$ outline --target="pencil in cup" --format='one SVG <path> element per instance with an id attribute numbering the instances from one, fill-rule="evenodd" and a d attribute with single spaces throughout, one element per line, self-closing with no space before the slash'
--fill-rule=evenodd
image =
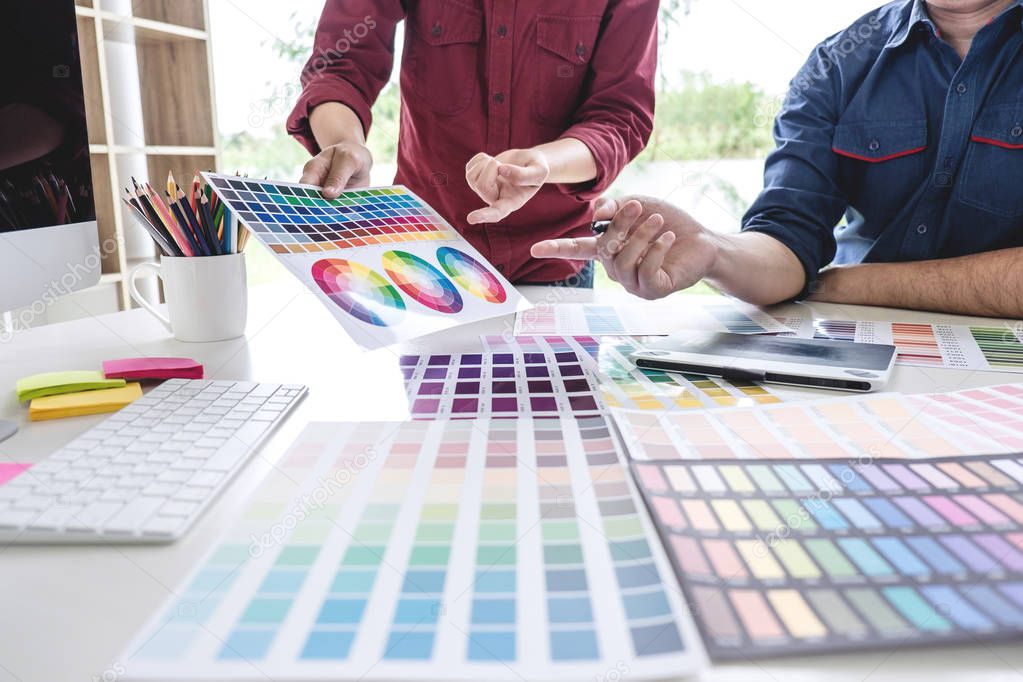
<path id="1" fill-rule="evenodd" d="M 238 221 L 196 171 L 189 186 L 181 186 L 175 180 L 172 173 L 168 173 L 166 189 L 162 197 L 150 183 L 140 183 L 133 177 L 131 186 L 124 188 L 121 198 L 157 245 L 163 255 L 177 257 L 194 257 L 215 256 L 242 253 L 248 240 L 248 231 L 242 228 Z"/>

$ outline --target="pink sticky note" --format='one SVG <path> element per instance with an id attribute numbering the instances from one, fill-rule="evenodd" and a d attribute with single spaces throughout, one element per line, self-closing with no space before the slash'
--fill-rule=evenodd
<path id="1" fill-rule="evenodd" d="M 22 463 L 0 462 L 0 485 L 3 485 L 13 479 L 24 471 L 31 467 L 31 463 Z"/>
<path id="2" fill-rule="evenodd" d="M 103 372 L 108 379 L 122 378 L 131 380 L 148 379 L 203 379 L 204 367 L 194 360 L 186 358 L 128 358 L 103 362 Z"/>

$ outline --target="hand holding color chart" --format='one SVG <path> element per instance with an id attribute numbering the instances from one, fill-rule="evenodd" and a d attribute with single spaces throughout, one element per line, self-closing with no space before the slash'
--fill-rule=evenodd
<path id="1" fill-rule="evenodd" d="M 315 293 L 357 343 L 366 348 L 377 348 L 455 326 L 526 309 L 530 305 L 467 241 L 420 199 L 404 187 L 388 187 L 345 191 L 335 200 L 324 199 L 319 188 L 290 183 L 262 181 L 207 173 L 203 175 L 234 214 L 297 278 Z"/>

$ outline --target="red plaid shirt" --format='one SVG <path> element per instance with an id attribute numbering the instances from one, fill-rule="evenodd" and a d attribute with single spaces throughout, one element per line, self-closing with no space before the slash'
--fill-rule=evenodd
<path id="1" fill-rule="evenodd" d="M 371 107 L 390 76 L 394 59 L 395 26 L 407 19 L 400 83 L 403 102 L 395 183 L 407 185 L 441 213 L 508 278 L 522 282 L 546 282 L 567 279 L 581 266 L 576 262 L 532 260 L 530 246 L 541 239 L 586 235 L 594 201 L 648 142 L 653 123 L 658 0 L 327 0 L 317 31 L 314 52 L 302 73 L 303 91 L 288 122 L 288 129 L 312 154 L 319 151 L 308 124 L 311 110 L 325 102 L 341 102 L 355 111 L 368 131 L 372 120 Z M 512 148 L 527 148 L 564 137 L 579 139 L 591 149 L 598 169 L 597 179 L 584 185 L 547 185 L 524 207 L 498 224 L 469 226 L 465 215 L 484 205 L 465 182 L 465 164 L 479 151 L 494 155 Z"/>

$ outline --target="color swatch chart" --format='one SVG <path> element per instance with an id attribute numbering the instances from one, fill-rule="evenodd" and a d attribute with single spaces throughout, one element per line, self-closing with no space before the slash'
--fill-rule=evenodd
<path id="1" fill-rule="evenodd" d="M 513 352 L 493 352 L 453 355 L 404 356 L 400 358 L 401 371 L 405 380 L 410 412 L 414 419 L 471 418 L 478 416 L 513 417 L 522 416 L 591 415 L 602 411 L 597 392 L 587 370 L 593 364 L 589 358 L 568 345 L 529 352 L 521 348 Z"/>
<path id="2" fill-rule="evenodd" d="M 403 186 L 348 190 L 335 200 L 325 200 L 317 187 L 204 173 L 205 179 L 240 220 L 302 283 L 315 293 L 357 343 L 367 348 L 377 348 L 462 324 L 527 309 L 529 305 L 500 273 L 427 204 Z"/>
<path id="3" fill-rule="evenodd" d="M 999 640 L 1019 636 L 1023 629 L 1023 459 L 1016 455 L 942 459 L 912 463 L 883 459 L 850 463 L 832 460 L 742 462 L 719 460 L 695 463 L 633 463 L 634 471 L 713 659 L 724 659 L 942 642 Z"/>
<path id="4" fill-rule="evenodd" d="M 619 461 L 604 418 L 453 421 L 310 425 L 254 497 L 246 513 L 125 653 L 130 679 L 448 680 L 587 679 L 623 663 L 638 678 L 692 673 L 699 662 L 691 632 L 680 630 L 682 600 L 643 506 L 636 506 L 627 469 Z"/>
<path id="5" fill-rule="evenodd" d="M 874 343 L 897 346 L 897 364 L 929 367 L 1008 372 L 1023 372 L 1023 322 L 1008 322 L 1000 326 L 966 326 L 870 321 L 816 320 L 804 317 L 788 317 L 779 319 L 800 337 Z"/>
<path id="6" fill-rule="evenodd" d="M 637 368 L 630 358 L 631 354 L 642 347 L 643 339 L 622 336 L 580 337 L 556 336 L 521 336 L 510 339 L 500 336 L 485 336 L 482 341 L 489 350 L 498 351 L 520 350 L 526 353 L 543 353 L 555 349 L 570 350 L 581 356 L 587 355 L 596 362 L 594 378 L 599 385 L 604 404 L 609 407 L 621 407 L 645 410 L 701 409 L 723 407 L 748 406 L 781 402 L 781 398 L 766 387 L 749 382 L 733 382 L 705 375 L 669 373 L 657 370 Z"/>
<path id="7" fill-rule="evenodd" d="M 751 334 L 789 332 L 789 328 L 770 315 L 754 306 L 723 297 L 681 295 L 655 302 L 635 301 L 620 304 L 564 303 L 555 305 L 543 304 L 516 315 L 515 335 L 548 334 L 575 335 L 664 335 L 682 331 L 703 331 Z"/>
<path id="8" fill-rule="evenodd" d="M 879 394 L 794 402 L 755 408 L 738 408 L 713 411 L 652 413 L 620 409 L 612 410 L 631 458 L 651 460 L 794 458 L 837 458 L 880 457 L 906 459 L 1023 451 L 1023 390 L 1013 385 L 940 394 L 923 395 Z"/>

